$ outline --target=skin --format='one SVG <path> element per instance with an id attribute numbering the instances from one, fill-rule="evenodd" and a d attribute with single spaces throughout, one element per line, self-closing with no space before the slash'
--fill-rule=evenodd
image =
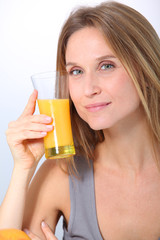
<path id="1" fill-rule="evenodd" d="M 79 115 L 95 130 L 103 129 L 105 141 L 97 146 L 95 151 L 96 157 L 94 164 L 96 207 L 100 230 L 104 239 L 157 239 L 160 234 L 159 226 L 160 224 L 160 209 L 159 205 L 160 191 L 160 174 L 155 163 L 150 140 L 149 131 L 143 109 L 141 105 L 140 100 L 133 83 L 123 66 L 109 47 L 98 29 L 94 28 L 85 28 L 71 35 L 68 43 L 66 54 L 67 70 L 70 74 L 69 81 L 70 94 Z M 159 145 L 156 145 L 158 154 L 159 149 Z M 103 103 L 97 106 L 96 103 Z"/>
<path id="2" fill-rule="evenodd" d="M 104 239 L 117 240 L 122 240 L 126 239 L 133 240 L 157 240 L 160 235 L 160 208 L 159 204 L 160 194 L 160 174 L 155 163 L 149 135 L 149 129 L 147 125 L 145 115 L 135 88 L 128 74 L 118 58 L 114 54 L 98 29 L 86 27 L 74 33 L 69 39 L 66 51 L 66 68 L 69 75 L 69 88 L 70 94 L 78 113 L 93 129 L 97 130 L 102 129 L 105 137 L 105 141 L 97 146 L 95 150 L 94 172 L 96 207 L 99 229 Z M 37 94 L 35 91 L 31 97 L 23 114 L 17 121 L 11 123 L 7 132 L 7 137 L 14 159 L 14 169 L 10 186 L 0 209 L 0 227 L 4 227 L 28 228 L 33 234 L 37 235 L 37 239 L 55 239 L 45 237 L 41 222 L 45 221 L 54 233 L 54 230 L 61 213 L 69 223 L 70 207 L 69 180 L 67 175 L 61 169 L 54 160 L 46 160 L 34 178 L 28 190 L 28 185 L 36 167 L 43 153 L 42 137 L 51 130 L 47 127 L 52 120 L 40 115 L 33 116 Z M 158 143 L 155 142 L 157 155 L 160 151 Z M 45 232 L 51 232 L 47 227 Z M 65 169 L 65 163 L 61 163 Z M 22 224 L 23 214 L 24 215 L 23 226 Z M 16 197 L 18 193 L 18 204 Z M 19 211 L 16 210 L 18 206 Z"/>
<path id="3" fill-rule="evenodd" d="M 6 133 L 8 142 L 14 159 L 14 167 L 10 184 L 4 200 L 0 208 L 0 229 L 8 228 L 29 229 L 31 238 L 35 239 L 50 239 L 46 235 L 47 231 L 50 236 L 49 228 L 45 228 L 45 232 L 40 223 L 45 222 L 54 234 L 55 230 L 55 227 L 60 216 L 60 212 L 63 212 L 69 218 L 70 209 L 69 194 L 69 184 L 68 175 L 64 173 L 56 163 L 55 161 L 47 160 L 44 163 L 40 168 L 29 187 L 29 183 L 33 175 L 37 165 L 44 152 L 43 143 L 43 138 L 51 129 L 47 128 L 48 124 L 52 122 L 52 119 L 44 115 L 33 115 L 36 104 L 37 92 L 34 91 L 30 98 L 24 111 L 20 117 L 15 121 L 10 123 Z M 66 211 L 65 213 L 64 204 L 66 201 Z M 55 239 L 53 234 L 51 240 Z"/>
<path id="4" fill-rule="evenodd" d="M 43 221 L 41 224 L 41 228 L 43 233 L 44 233 L 46 240 L 58 240 L 53 233 L 47 224 Z M 24 230 L 29 237 L 33 240 L 41 240 L 38 236 L 34 234 L 30 231 L 28 229 L 24 229 Z"/>

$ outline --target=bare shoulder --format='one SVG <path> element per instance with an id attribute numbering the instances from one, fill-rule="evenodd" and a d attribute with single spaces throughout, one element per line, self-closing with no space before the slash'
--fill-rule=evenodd
<path id="1" fill-rule="evenodd" d="M 31 183 L 28 193 L 27 197 L 25 214 L 24 221 L 24 227 L 29 227 L 33 231 L 40 232 L 40 223 L 43 219 L 50 225 L 53 231 L 54 231 L 58 220 L 61 214 L 64 214 L 65 218 L 68 219 L 70 214 L 70 206 L 69 183 L 69 177 L 67 171 L 66 172 L 67 167 L 64 161 L 60 164 L 54 160 L 46 160 L 39 169 L 36 174 Z"/>

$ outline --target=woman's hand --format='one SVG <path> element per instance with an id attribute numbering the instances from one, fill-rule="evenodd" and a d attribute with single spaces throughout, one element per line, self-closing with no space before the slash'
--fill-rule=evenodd
<path id="1" fill-rule="evenodd" d="M 35 89 L 34 91 L 30 97 L 27 105 L 24 110 L 24 111 L 21 116 L 17 120 L 10 123 L 9 124 L 8 129 L 6 132 L 7 140 L 13 156 L 15 165 L 19 165 L 24 169 L 30 169 L 37 164 L 39 160 L 40 160 L 44 153 L 43 141 L 43 137 L 46 136 L 47 132 L 51 131 L 54 127 L 52 125 L 48 125 L 52 122 L 52 119 L 49 117 L 45 115 L 33 115 L 35 110 L 37 95 L 38 93 Z"/>
<path id="2" fill-rule="evenodd" d="M 42 222 L 41 227 L 46 239 L 47 240 L 58 240 L 53 233 L 49 227 L 45 222 Z M 24 230 L 31 239 L 32 240 L 42 240 L 30 231 L 28 229 L 24 229 Z"/>

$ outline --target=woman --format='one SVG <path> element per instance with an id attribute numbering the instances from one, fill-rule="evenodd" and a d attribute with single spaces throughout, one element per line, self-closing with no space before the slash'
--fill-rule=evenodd
<path id="1" fill-rule="evenodd" d="M 57 59 L 57 70 L 61 72 L 67 71 L 68 81 L 60 83 L 60 94 L 64 92 L 68 94 L 66 86 L 68 85 L 70 100 L 73 132 L 77 155 L 73 161 L 61 160 L 61 168 L 54 160 L 46 160 L 34 178 L 28 190 L 29 183 L 39 160 L 43 154 L 42 138 L 52 129 L 48 127 L 52 120 L 44 115 L 33 115 L 37 96 L 37 91 L 33 92 L 23 113 L 17 121 L 10 123 L 7 132 L 7 139 L 12 152 L 15 163 L 10 186 L 0 209 L 0 228 L 29 228 L 31 239 L 54 239 L 53 234 L 47 229 L 44 236 L 42 230 L 49 228 L 43 222 L 41 230 L 41 222 L 45 221 L 54 233 L 59 216 L 64 215 L 64 239 L 109 239 L 113 240 L 136 239 L 142 240 L 146 239 L 157 240 L 160 236 L 160 174 L 159 169 L 160 151 L 160 41 L 155 31 L 143 16 L 131 8 L 116 2 L 107 2 L 94 7 L 90 7 L 79 9 L 71 14 L 63 27 L 59 40 Z M 52 237 L 46 237 L 50 233 Z"/>

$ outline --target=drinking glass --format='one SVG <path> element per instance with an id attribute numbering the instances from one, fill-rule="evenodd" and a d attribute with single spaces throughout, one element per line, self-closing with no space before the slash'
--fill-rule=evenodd
<path id="1" fill-rule="evenodd" d="M 40 114 L 44 114 L 50 116 L 53 120 L 51 124 L 53 125 L 53 131 L 46 133 L 48 134 L 44 137 L 45 157 L 51 159 L 64 158 L 69 157 L 75 154 L 75 149 L 74 145 L 73 140 L 71 125 L 70 115 L 69 98 L 59 98 L 59 93 L 58 84 L 61 77 L 61 81 L 66 81 L 65 75 L 61 75 L 56 71 L 54 72 L 49 72 L 36 74 L 31 77 L 32 82 L 34 87 L 38 92 L 38 98 L 37 100 Z"/>

